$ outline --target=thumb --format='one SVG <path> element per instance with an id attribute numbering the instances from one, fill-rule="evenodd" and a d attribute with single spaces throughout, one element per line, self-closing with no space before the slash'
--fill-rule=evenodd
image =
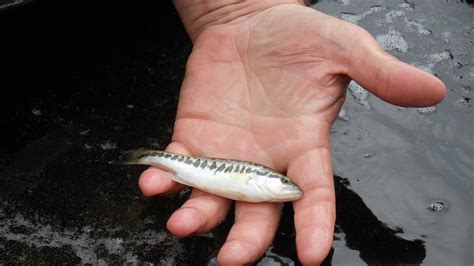
<path id="1" fill-rule="evenodd" d="M 401 106 L 429 106 L 437 103 L 441 101 L 445 95 L 445 86 L 442 81 L 434 76 L 406 63 L 401 62 L 393 56 L 384 51 L 372 37 L 369 33 L 364 30 L 359 30 L 354 37 L 354 47 L 351 53 L 349 62 L 348 75 L 362 86 L 380 98 L 390 103 Z"/>

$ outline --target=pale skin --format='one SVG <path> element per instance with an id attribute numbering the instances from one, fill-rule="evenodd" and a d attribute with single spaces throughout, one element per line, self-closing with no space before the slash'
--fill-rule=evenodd
<path id="1" fill-rule="evenodd" d="M 348 81 L 352 78 L 375 95 L 390 103 L 405 107 L 428 106 L 438 103 L 445 96 L 445 87 L 439 79 L 416 68 L 401 62 L 381 49 L 371 35 L 361 28 L 303 6 L 296 1 L 247 1 L 229 0 L 215 1 L 193 0 L 174 0 L 175 5 L 194 44 L 192 53 L 188 60 L 185 78 L 182 85 L 172 142 L 166 149 L 175 153 L 245 160 L 260 163 L 287 174 L 304 191 L 304 196 L 293 203 L 298 257 L 303 264 L 320 264 L 331 248 L 335 219 L 335 198 L 329 138 L 329 131 L 343 104 Z M 251 264 L 262 256 L 273 240 L 280 218 L 281 204 L 235 202 L 235 221 L 224 244 L 220 250 L 217 259 L 220 265 Z M 169 219 L 167 225 L 170 232 L 180 238 L 209 231 L 224 219 L 233 201 L 194 189 L 189 199 Z M 149 168 L 140 176 L 139 185 L 145 196 L 175 193 L 184 187 L 170 180 L 168 173 L 156 168 Z"/>

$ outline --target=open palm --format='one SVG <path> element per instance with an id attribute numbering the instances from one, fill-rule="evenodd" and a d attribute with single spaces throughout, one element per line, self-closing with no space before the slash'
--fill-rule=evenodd
<path id="1" fill-rule="evenodd" d="M 167 150 L 179 153 L 253 161 L 287 173 L 304 192 L 304 197 L 294 203 L 298 256 L 303 263 L 320 263 L 330 249 L 335 218 L 335 201 L 329 141 L 329 130 L 338 114 L 345 98 L 345 87 L 351 77 L 383 99 L 399 105 L 430 105 L 442 98 L 445 88 L 436 78 L 398 61 L 381 50 L 371 36 L 360 28 L 307 8 L 295 5 L 280 5 L 243 19 L 207 28 L 197 38 L 187 65 L 186 75 L 182 87 L 173 137 Z M 257 260 L 270 245 L 278 225 L 281 206 L 276 203 L 252 203 L 236 202 L 235 223 L 217 259 L 221 263 L 245 264 Z M 232 201 L 194 189 L 188 202 L 173 214 L 168 223 L 169 230 L 177 236 L 186 236 L 210 230 L 224 218 Z M 142 174 L 139 185 L 146 195 L 155 195 L 180 190 L 182 186 L 170 180 L 167 173 L 155 168 L 151 168 Z"/>

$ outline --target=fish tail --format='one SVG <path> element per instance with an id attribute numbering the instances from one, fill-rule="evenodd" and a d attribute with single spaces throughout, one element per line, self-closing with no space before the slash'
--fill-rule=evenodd
<path id="1" fill-rule="evenodd" d="M 138 148 L 140 149 L 133 150 L 121 155 L 118 160 L 110 161 L 109 164 L 124 165 L 148 164 L 145 159 L 149 156 L 150 156 L 153 151 L 153 150 L 142 148 Z"/>

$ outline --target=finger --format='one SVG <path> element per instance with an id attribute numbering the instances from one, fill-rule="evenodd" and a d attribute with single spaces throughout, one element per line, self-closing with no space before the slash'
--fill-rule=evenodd
<path id="1" fill-rule="evenodd" d="M 185 202 L 181 208 L 175 211 L 168 221 L 167 226 L 168 230 L 178 237 L 183 237 L 208 231 L 217 225 L 223 220 L 231 205 L 232 201 L 228 199 L 210 194 L 197 189 L 193 189 L 190 198 Z"/>
<path id="2" fill-rule="evenodd" d="M 322 147 L 307 152 L 300 156 L 289 164 L 288 174 L 303 191 L 304 195 L 300 200 L 294 202 L 296 238 L 297 251 L 299 259 L 303 264 L 320 264 L 328 254 L 332 244 L 335 219 L 335 196 L 333 182 L 333 177 L 330 152 L 328 147 Z"/>
<path id="3" fill-rule="evenodd" d="M 171 178 L 173 174 L 160 169 L 155 167 L 150 167 L 142 173 L 139 179 L 139 186 L 145 196 L 153 196 L 166 193 L 167 194 L 172 194 L 179 191 L 185 187 L 183 185 L 173 181 Z M 189 155 L 188 150 L 180 142 L 174 142 L 169 144 L 165 151 L 167 151 L 179 154 Z"/>
<path id="4" fill-rule="evenodd" d="M 445 95 L 445 85 L 438 78 L 415 67 L 400 61 L 393 56 L 384 51 L 368 32 L 354 25 L 345 23 L 350 29 L 346 30 L 346 38 L 354 44 L 348 58 L 348 75 L 362 86 L 377 96 L 386 101 L 399 106 L 428 106 L 433 105 L 442 100 Z"/>
<path id="5" fill-rule="evenodd" d="M 270 245 L 274 237 L 279 221 L 281 209 L 281 204 L 277 203 L 257 203 L 236 202 L 235 223 L 231 229 L 225 242 L 218 255 L 217 260 L 219 265 L 240 265 L 249 264 L 261 257 Z"/>

